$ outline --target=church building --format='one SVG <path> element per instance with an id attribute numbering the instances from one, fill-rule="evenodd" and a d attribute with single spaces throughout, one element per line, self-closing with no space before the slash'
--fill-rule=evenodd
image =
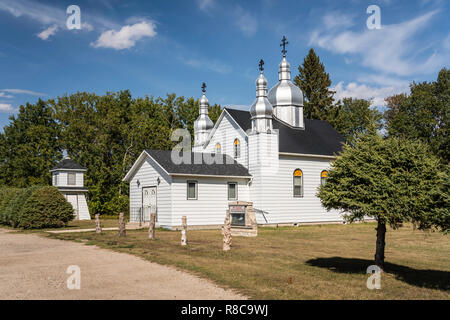
<path id="1" fill-rule="evenodd" d="M 303 119 L 303 93 L 291 80 L 290 64 L 286 59 L 285 38 L 283 38 L 283 54 L 278 73 L 278 82 L 267 92 L 268 83 L 263 73 L 263 61 L 260 62 L 260 73 L 256 81 L 256 98 L 248 111 L 224 108 L 215 125 L 208 116 L 208 101 L 204 84 L 199 106 L 199 116 L 194 125 L 194 145 L 185 162 L 179 164 L 173 161 L 173 151 L 144 150 L 126 175 L 123 180 L 129 182 L 130 192 L 130 221 L 149 221 L 150 212 L 156 212 L 158 226 L 172 229 L 180 226 L 182 216 L 186 216 L 189 226 L 212 228 L 222 226 L 229 202 L 242 201 L 253 202 L 257 223 L 261 225 L 285 225 L 312 223 L 343 222 L 342 215 L 337 211 L 327 211 L 316 196 L 318 187 L 326 182 L 330 163 L 340 151 L 345 140 L 327 121 Z"/>

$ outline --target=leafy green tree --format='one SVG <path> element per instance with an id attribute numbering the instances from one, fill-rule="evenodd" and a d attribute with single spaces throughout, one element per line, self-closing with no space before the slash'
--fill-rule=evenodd
<path id="1" fill-rule="evenodd" d="M 387 131 L 389 136 L 414 139 L 418 139 L 429 144 L 433 152 L 441 158 L 445 163 L 449 163 L 450 159 L 450 139 L 449 135 L 450 123 L 450 70 L 443 68 L 439 73 L 436 81 L 432 82 L 412 83 L 410 87 L 411 92 L 410 95 L 398 95 L 387 98 L 387 108 L 384 115 L 386 122 Z"/>
<path id="2" fill-rule="evenodd" d="M 51 176 L 48 170 L 55 165 L 57 161 L 61 159 L 61 153 L 60 142 L 58 139 L 59 126 L 53 117 L 53 112 L 52 108 L 48 106 L 46 102 L 39 99 L 36 104 L 28 104 L 20 106 L 18 116 L 11 116 L 9 125 L 4 126 L 4 131 L 0 138 L 0 153 L 1 157 L 0 174 L 0 181 L 6 185 L 20 187 L 27 187 L 31 185 L 45 185 L 51 183 Z"/>
<path id="3" fill-rule="evenodd" d="M 450 227 L 449 170 L 439 170 L 439 159 L 430 153 L 429 147 L 423 143 L 406 139 L 392 138 L 384 139 L 373 133 L 374 127 L 372 126 L 369 134 L 360 135 L 353 146 L 345 145 L 342 152 L 333 163 L 326 184 L 320 187 L 318 195 L 323 205 L 328 209 L 338 209 L 343 211 L 346 219 L 350 222 L 368 217 L 376 219 L 378 223 L 375 262 L 378 266 L 383 267 L 384 261 L 386 224 L 397 230 L 404 222 L 412 222 L 420 229 L 440 228 L 442 232 L 448 232 Z"/>
<path id="4" fill-rule="evenodd" d="M 342 102 L 339 101 L 333 113 L 331 113 L 328 120 L 337 131 L 341 133 L 348 142 L 351 143 L 359 133 L 365 133 L 370 125 L 374 123 L 377 129 L 379 129 L 383 126 L 381 122 L 383 114 L 370 106 L 370 101 L 362 99 L 348 98 L 344 98 Z"/>
<path id="5" fill-rule="evenodd" d="M 326 73 L 325 68 L 312 47 L 304 59 L 302 66 L 298 67 L 299 74 L 294 79 L 294 83 L 303 91 L 304 97 L 304 115 L 306 119 L 312 119 L 327 120 L 333 106 L 334 97 L 333 96 L 335 92 L 329 89 L 331 85 L 331 81 L 328 73 Z"/>

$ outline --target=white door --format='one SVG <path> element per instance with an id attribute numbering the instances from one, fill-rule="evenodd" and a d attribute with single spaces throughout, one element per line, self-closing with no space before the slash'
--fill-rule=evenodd
<path id="1" fill-rule="evenodd" d="M 152 187 L 145 187 L 142 189 L 143 195 L 142 194 L 143 217 L 143 221 L 150 221 L 150 213 L 157 213 L 157 191 L 156 186 Z"/>
<path id="2" fill-rule="evenodd" d="M 67 195 L 67 200 L 72 206 L 74 210 L 74 213 L 75 219 L 78 219 L 79 215 L 78 214 L 78 201 L 76 193 L 75 195 Z"/>

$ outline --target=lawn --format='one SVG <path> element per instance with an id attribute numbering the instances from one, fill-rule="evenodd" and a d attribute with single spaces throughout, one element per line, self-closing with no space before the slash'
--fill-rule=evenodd
<path id="1" fill-rule="evenodd" d="M 368 276 L 365 272 L 368 266 L 372 264 L 375 247 L 376 231 L 374 222 L 349 225 L 322 225 L 274 228 L 258 228 L 259 235 L 255 238 L 233 237 L 232 251 L 222 252 L 222 236 L 220 230 L 210 230 L 188 231 L 189 246 L 184 247 L 180 246 L 180 232 L 162 230 L 158 229 L 156 233 L 157 240 L 148 240 L 146 230 L 127 231 L 126 238 L 119 238 L 116 231 L 106 231 L 99 235 L 92 232 L 47 235 L 54 238 L 77 241 L 139 256 L 154 262 L 174 266 L 211 280 L 220 286 L 233 289 L 254 299 L 450 299 L 450 237 L 436 232 L 425 232 L 414 230 L 410 224 L 396 230 L 388 229 L 386 243 L 386 269 L 381 278 L 381 290 L 370 290 L 365 286 Z"/>

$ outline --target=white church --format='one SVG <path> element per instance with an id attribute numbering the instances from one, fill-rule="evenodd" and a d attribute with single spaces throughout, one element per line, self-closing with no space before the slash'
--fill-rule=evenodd
<path id="1" fill-rule="evenodd" d="M 150 212 L 156 212 L 157 225 L 170 229 L 179 228 L 183 215 L 187 216 L 188 225 L 214 229 L 222 225 L 230 202 L 241 201 L 251 201 L 256 212 L 256 220 L 259 225 L 286 225 L 312 223 L 342 222 L 344 217 L 337 211 L 326 211 L 316 195 L 320 184 L 326 183 L 330 163 L 340 151 L 345 140 L 327 121 L 303 119 L 303 95 L 301 89 L 291 82 L 290 65 L 286 59 L 285 38 L 283 44 L 283 57 L 279 66 L 278 81 L 267 93 L 267 81 L 263 74 L 263 61 L 260 62 L 260 74 L 256 81 L 256 98 L 248 112 L 224 108 L 215 125 L 208 116 L 209 102 L 205 95 L 205 85 L 200 101 L 199 116 L 194 125 L 194 146 L 186 161 L 178 165 L 172 160 L 171 151 L 153 150 L 144 150 L 122 180 L 129 182 L 130 194 L 130 221 L 148 221 Z"/>

